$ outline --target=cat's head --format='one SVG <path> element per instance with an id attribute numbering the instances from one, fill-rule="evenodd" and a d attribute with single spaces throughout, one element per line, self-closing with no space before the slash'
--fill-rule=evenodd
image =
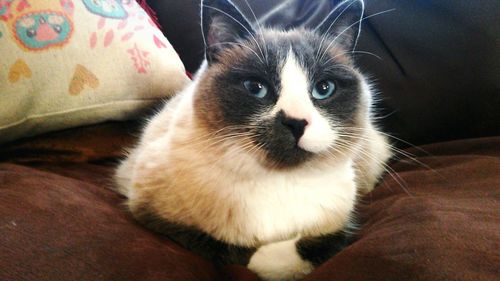
<path id="1" fill-rule="evenodd" d="M 330 157 L 341 157 L 350 154 L 351 146 L 358 141 L 369 116 L 370 96 L 369 88 L 362 75 L 354 66 L 351 52 L 355 46 L 363 10 L 363 2 L 359 0 L 342 1 L 316 29 L 299 28 L 285 31 L 265 28 L 256 23 L 252 25 L 229 0 L 203 0 L 202 5 L 202 26 L 206 48 L 206 68 L 197 79 L 198 84 L 194 102 L 196 119 L 211 133 L 227 137 L 227 143 L 241 146 L 242 150 L 259 157 L 264 165 L 280 168 L 294 167 L 315 158 Z"/>

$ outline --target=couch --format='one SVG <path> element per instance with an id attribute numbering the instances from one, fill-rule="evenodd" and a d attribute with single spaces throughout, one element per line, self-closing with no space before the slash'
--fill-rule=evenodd
<path id="1" fill-rule="evenodd" d="M 356 211 L 360 228 L 356 233 L 354 242 L 315 270 L 303 280 L 347 280 L 352 281 L 381 280 L 498 280 L 500 276 L 500 108 L 498 77 L 499 56 L 496 45 L 500 36 L 494 27 L 500 7 L 494 0 L 444 2 L 387 0 L 383 1 L 366 1 L 368 14 L 395 7 L 398 11 L 389 16 L 369 19 L 359 49 L 376 53 L 382 60 L 368 56 L 359 58 L 359 63 L 376 78 L 382 96 L 380 122 L 385 131 L 395 136 L 394 143 L 403 150 L 389 163 L 392 171 L 385 175 L 373 192 L 361 198 Z M 123 206 L 124 198 L 114 191 L 111 176 L 124 147 L 134 144 L 143 121 L 111 121 L 52 132 L 0 145 L 0 280 L 259 280 L 245 267 L 233 265 L 219 267 L 137 224 Z M 190 72 L 198 66 L 203 50 L 197 25 L 198 1 L 148 1 L 165 33 Z M 281 1 L 248 1 L 270 23 L 313 24 L 330 5 L 330 1 L 291 1 L 278 12 L 274 9 Z M 234 1 L 244 7 L 244 1 Z"/>

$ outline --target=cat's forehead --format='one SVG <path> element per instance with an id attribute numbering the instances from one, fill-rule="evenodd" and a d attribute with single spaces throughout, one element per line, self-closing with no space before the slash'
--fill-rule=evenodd
<path id="1" fill-rule="evenodd" d="M 351 65 L 352 62 L 348 51 L 329 36 L 322 36 L 310 30 L 300 28 L 289 30 L 263 29 L 241 43 L 246 46 L 238 48 L 237 52 L 240 59 L 252 60 L 261 63 L 278 66 L 285 61 L 290 52 L 306 67 L 323 63 Z"/>

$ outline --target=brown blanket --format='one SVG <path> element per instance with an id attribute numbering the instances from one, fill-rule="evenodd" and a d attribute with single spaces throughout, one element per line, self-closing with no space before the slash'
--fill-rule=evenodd
<path id="1" fill-rule="evenodd" d="M 110 177 L 116 158 L 124 146 L 130 144 L 135 127 L 128 123 L 114 123 L 65 131 L 7 145 L 0 149 L 0 280 L 232 280 L 258 280 L 255 276 L 243 267 L 231 266 L 220 268 L 137 225 L 125 211 L 121 204 L 124 199 L 112 191 Z M 386 175 L 375 191 L 362 199 L 358 211 L 361 225 L 357 241 L 314 271 L 306 280 L 382 280 L 393 281 L 408 280 L 499 280 L 500 273 L 500 137 L 434 144 L 423 147 L 428 154 L 415 149 L 411 150 L 419 164 L 407 158 L 396 161 L 391 165 L 397 174 Z"/>

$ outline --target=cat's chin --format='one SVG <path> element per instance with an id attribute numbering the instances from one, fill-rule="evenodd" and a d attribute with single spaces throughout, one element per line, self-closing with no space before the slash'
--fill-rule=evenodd
<path id="1" fill-rule="evenodd" d="M 315 153 L 310 152 L 305 150 L 298 146 L 284 150 L 276 150 L 266 151 L 264 161 L 264 166 L 270 168 L 279 170 L 290 169 L 300 166 L 310 161 L 315 157 Z"/>

